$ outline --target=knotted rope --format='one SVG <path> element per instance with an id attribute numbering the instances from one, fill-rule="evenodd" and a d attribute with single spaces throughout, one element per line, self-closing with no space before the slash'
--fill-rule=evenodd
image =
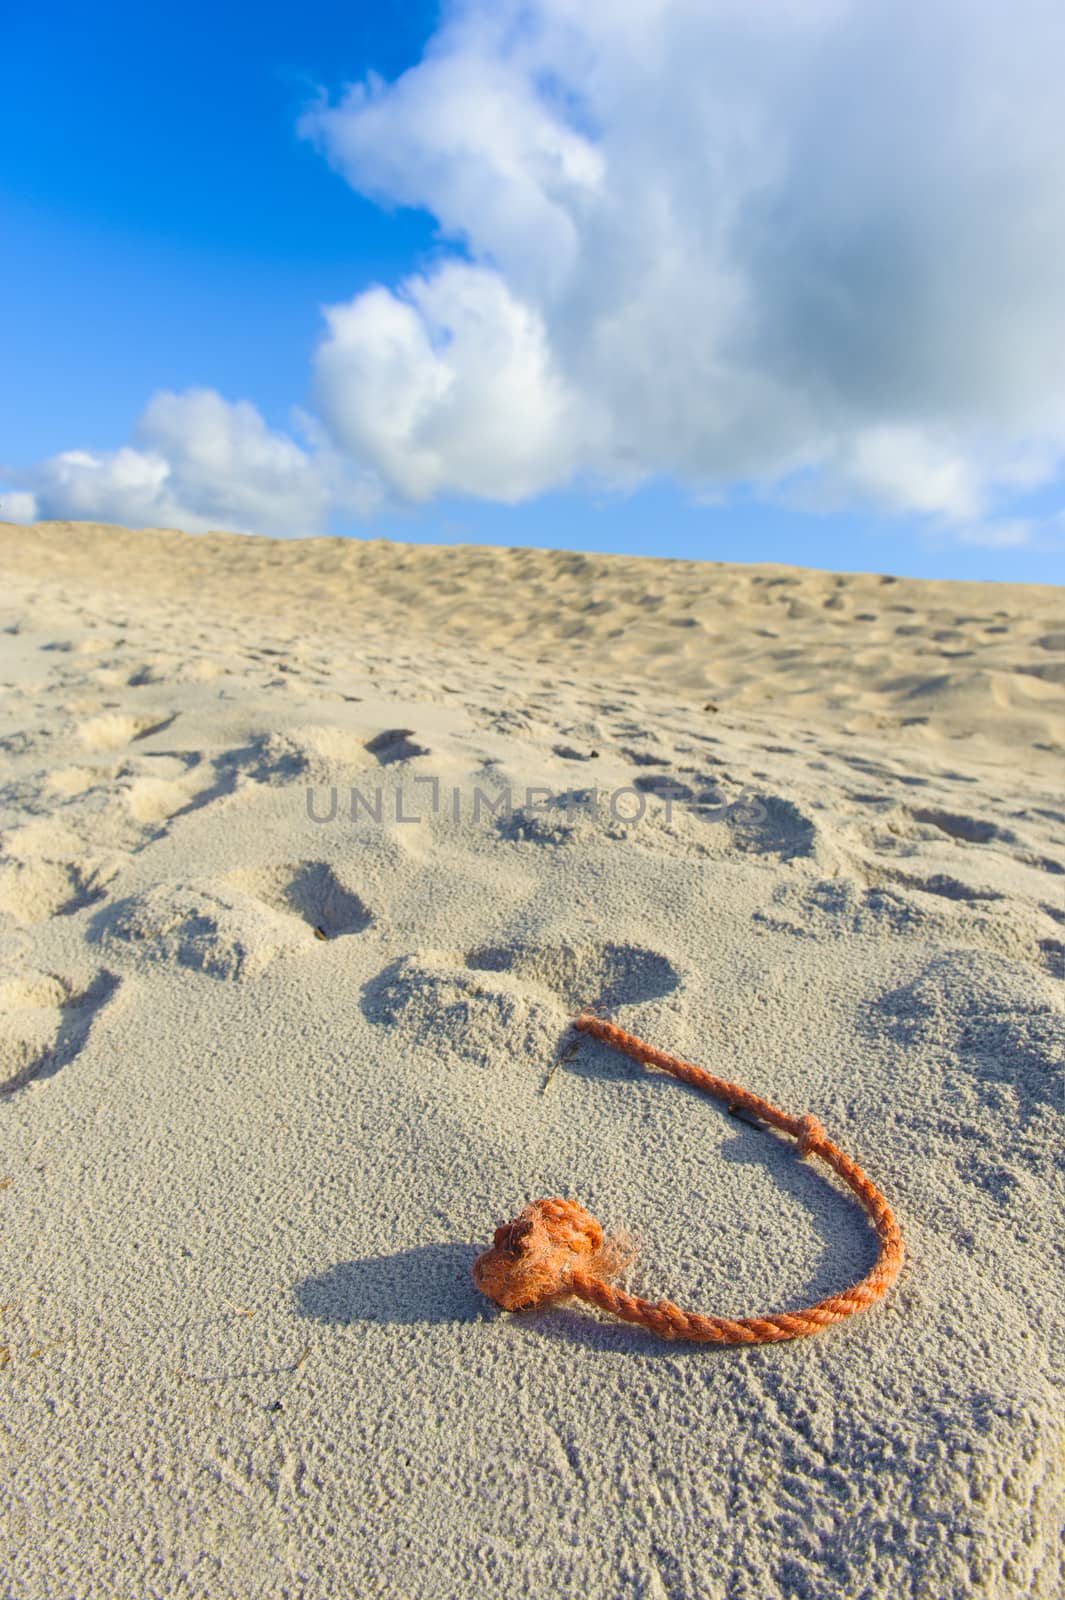
<path id="1" fill-rule="evenodd" d="M 473 1275 L 477 1286 L 506 1310 L 528 1309 L 564 1294 L 577 1296 L 626 1321 L 641 1324 L 663 1338 L 727 1344 L 767 1343 L 810 1335 L 875 1303 L 896 1279 L 904 1256 L 901 1233 L 886 1200 L 855 1162 L 829 1140 L 816 1116 L 793 1117 L 743 1088 L 652 1047 L 592 1013 L 583 1012 L 574 1027 L 609 1044 L 647 1066 L 656 1067 L 726 1102 L 731 1111 L 743 1111 L 797 1139 L 800 1156 L 817 1155 L 851 1188 L 871 1218 L 881 1244 L 875 1267 L 855 1285 L 802 1311 L 732 1319 L 689 1313 L 666 1300 L 655 1303 L 627 1294 L 607 1281 L 627 1265 L 631 1255 L 623 1239 L 605 1240 L 600 1223 L 575 1202 L 556 1198 L 532 1202 L 515 1220 L 496 1229 L 493 1245 L 474 1262 Z"/>

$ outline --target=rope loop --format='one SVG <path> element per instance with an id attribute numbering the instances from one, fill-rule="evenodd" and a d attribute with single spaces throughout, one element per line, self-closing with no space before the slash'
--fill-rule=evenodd
<path id="1" fill-rule="evenodd" d="M 565 1295 L 575 1295 L 622 1319 L 642 1325 L 663 1338 L 730 1344 L 768 1343 L 810 1335 L 877 1302 L 896 1279 L 903 1261 L 904 1249 L 900 1230 L 884 1196 L 849 1157 L 832 1142 L 813 1113 L 795 1118 L 745 1089 L 656 1049 L 588 1010 L 575 1019 L 575 1028 L 615 1047 L 645 1065 L 663 1070 L 796 1139 L 799 1155 L 819 1157 L 851 1188 L 872 1220 L 880 1241 L 878 1260 L 869 1273 L 854 1286 L 799 1312 L 729 1319 L 685 1312 L 667 1299 L 654 1303 L 626 1293 L 610 1282 L 632 1259 L 632 1250 L 624 1236 L 605 1238 L 601 1224 L 575 1201 L 553 1198 L 532 1202 L 514 1220 L 496 1228 L 492 1247 L 477 1258 L 472 1271 L 477 1287 L 507 1311 L 525 1310 Z"/>

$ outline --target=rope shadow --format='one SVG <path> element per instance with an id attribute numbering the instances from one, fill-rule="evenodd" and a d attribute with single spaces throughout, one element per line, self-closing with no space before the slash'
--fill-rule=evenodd
<path id="1" fill-rule="evenodd" d="M 484 1245 L 429 1244 L 379 1257 L 368 1257 L 340 1263 L 327 1271 L 304 1279 L 293 1289 L 301 1317 L 335 1326 L 439 1326 L 505 1322 L 535 1338 L 607 1352 L 638 1354 L 658 1359 L 681 1355 L 698 1355 L 699 1346 L 664 1341 L 641 1327 L 606 1320 L 563 1299 L 531 1312 L 507 1313 L 490 1304 L 473 1286 L 471 1266 Z"/>
<path id="2" fill-rule="evenodd" d="M 293 1288 L 302 1317 L 335 1325 L 363 1323 L 397 1325 L 465 1324 L 487 1319 L 488 1306 L 473 1284 L 471 1273 L 473 1262 L 483 1246 L 434 1242 L 383 1256 L 361 1258 L 339 1263 L 323 1273 L 307 1277 Z"/>

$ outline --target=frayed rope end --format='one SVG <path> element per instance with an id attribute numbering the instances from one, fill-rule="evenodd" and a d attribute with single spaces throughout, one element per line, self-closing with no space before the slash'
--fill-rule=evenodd
<path id="1" fill-rule="evenodd" d="M 570 1279 L 575 1272 L 608 1280 L 623 1272 L 636 1252 L 631 1240 L 624 1234 L 606 1238 L 599 1222 L 575 1202 L 552 1197 L 529 1204 L 515 1220 L 497 1227 L 492 1247 L 476 1259 L 472 1274 L 477 1287 L 504 1309 L 514 1311 L 530 1308 L 570 1292 Z"/>

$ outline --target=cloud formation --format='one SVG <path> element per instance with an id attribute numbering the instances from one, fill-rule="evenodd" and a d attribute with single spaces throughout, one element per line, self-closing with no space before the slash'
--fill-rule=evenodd
<path id="1" fill-rule="evenodd" d="M 410 277 L 397 294 L 381 287 L 325 311 L 329 332 L 315 356 L 315 388 L 320 414 L 332 437 L 355 458 L 370 461 L 393 489 L 411 501 L 424 501 L 448 490 L 513 503 L 571 479 L 593 447 L 594 410 L 562 380 L 556 368 L 543 318 L 537 308 L 515 297 L 499 273 L 453 261 L 426 277 Z"/>
<path id="2" fill-rule="evenodd" d="M 378 493 L 374 479 L 353 471 L 323 440 L 316 425 L 308 419 L 307 430 L 318 437 L 318 448 L 310 453 L 286 436 L 270 430 L 255 407 L 246 402 L 230 403 L 206 388 L 179 395 L 160 391 L 151 400 L 137 426 L 136 443 L 105 454 L 73 449 L 50 458 L 24 477 L 31 487 L 0 497 L 0 515 L 19 522 L 40 519 L 105 521 L 134 526 L 178 527 L 193 533 L 214 530 L 297 536 L 324 532 L 331 512 L 342 507 L 361 515 L 373 509 Z"/>
<path id="3" fill-rule="evenodd" d="M 1065 10 L 1049 0 L 936 0 L 562 0 L 475 0 L 452 9 L 421 63 L 390 85 L 373 76 L 309 110 L 301 127 L 354 188 L 378 200 L 431 211 L 457 255 L 394 290 L 376 288 L 332 309 L 316 363 L 318 403 L 330 432 L 402 494 L 421 498 L 444 490 L 514 500 L 585 474 L 621 485 L 669 472 L 705 495 L 732 484 L 801 483 L 803 497 L 972 522 L 1004 492 L 1049 481 L 1065 456 L 1065 63 Z"/>
<path id="4" fill-rule="evenodd" d="M 312 362 L 317 419 L 298 419 L 306 447 L 269 428 L 254 407 L 205 390 L 154 396 L 130 446 L 104 454 L 68 450 L 21 477 L 0 512 L 290 534 L 325 531 L 331 517 L 454 494 L 510 503 L 579 483 L 625 489 L 666 474 L 708 504 L 738 489 L 809 508 L 871 507 L 993 545 L 1022 542 L 1031 527 L 1010 502 L 1057 479 L 1065 457 L 1065 12 L 1054 0 L 694 0 L 461 0 L 450 5 L 421 62 L 390 84 L 373 75 L 308 108 L 299 127 L 355 189 L 385 205 L 423 208 L 439 222 L 440 249 L 399 285 L 371 287 L 324 311 L 325 331 Z"/>

